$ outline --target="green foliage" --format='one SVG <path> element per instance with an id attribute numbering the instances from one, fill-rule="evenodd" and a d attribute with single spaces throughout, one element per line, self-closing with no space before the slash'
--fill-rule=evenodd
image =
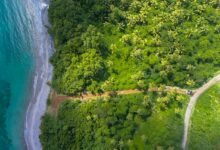
<path id="1" fill-rule="evenodd" d="M 47 115 L 43 116 L 41 128 L 42 132 L 40 138 L 44 149 L 50 150 L 67 149 L 122 149 L 132 149 L 135 147 L 141 149 L 154 149 L 158 146 L 168 147 L 172 146 L 176 148 L 180 147 L 183 122 L 183 113 L 185 109 L 185 104 L 187 103 L 187 99 L 184 95 L 177 95 L 173 93 L 162 93 L 158 95 L 154 93 L 150 93 L 149 95 L 145 95 L 141 94 L 118 96 L 105 99 L 100 99 L 88 102 L 81 102 L 67 101 L 62 104 L 59 109 L 57 118 Z M 179 108 L 180 115 L 174 114 L 175 108 Z M 168 100 L 165 102 L 158 100 L 163 98 Z M 166 109 L 159 107 L 164 103 L 163 106 L 166 106 Z M 178 100 L 180 96 L 182 96 L 183 101 Z"/>
<path id="2" fill-rule="evenodd" d="M 51 100 L 48 96 L 47 101 L 47 106 L 50 106 L 51 104 Z"/>
<path id="3" fill-rule="evenodd" d="M 56 51 L 51 61 L 54 66 L 54 74 L 52 83 L 52 87 L 59 92 L 71 95 L 80 93 L 86 91 L 95 92 L 100 91 L 101 87 L 109 81 L 114 79 L 114 84 L 110 89 L 116 90 L 121 89 L 133 89 L 135 88 L 146 89 L 150 83 L 191 88 L 198 87 L 219 70 L 220 60 L 219 51 L 220 53 L 220 26 L 219 28 L 220 18 L 217 0 L 209 1 L 199 1 L 147 0 L 61 0 L 52 0 L 49 11 L 49 17 L 52 24 L 51 32 L 54 37 L 55 43 Z M 86 75 L 80 71 L 88 71 L 90 75 Z M 96 67 L 92 64 L 97 59 Z M 94 56 L 93 60 L 88 60 Z M 89 61 L 84 63 L 81 61 Z"/>
<path id="4" fill-rule="evenodd" d="M 49 11 L 49 16 L 52 27 L 50 31 L 54 38 L 56 52 L 50 60 L 54 67 L 53 79 L 51 85 L 57 92 L 69 95 L 75 95 L 86 91 L 94 93 L 130 89 L 146 89 L 150 86 L 167 85 L 188 88 L 199 87 L 219 70 L 220 62 L 220 25 L 220 18 L 217 0 L 208 1 L 202 0 L 197 1 L 173 0 L 58 0 L 52 0 Z M 89 147 L 95 149 L 179 149 L 183 125 L 182 118 L 185 106 L 184 96 L 161 92 L 157 95 L 151 93 L 146 96 L 114 96 L 106 101 L 101 100 L 87 103 L 66 102 L 59 108 L 58 119 L 47 115 L 43 118 L 41 139 L 44 149 L 85 149 Z"/>
<path id="5" fill-rule="evenodd" d="M 191 123 L 191 127 L 189 131 L 189 135 L 188 148 L 190 150 L 194 150 L 198 149 L 203 150 L 216 150 L 220 148 L 220 143 L 219 139 L 220 135 L 220 131 L 219 127 L 220 123 L 219 115 L 220 109 L 220 97 L 219 99 L 220 93 L 219 89 L 220 87 L 220 83 L 217 83 L 200 96 L 196 104 L 195 109 L 192 115 Z"/>
<path id="6" fill-rule="evenodd" d="M 62 93 L 69 94 L 75 94 L 79 93 L 84 90 L 90 85 L 92 85 L 93 80 L 99 81 L 98 77 L 102 75 L 100 74 L 103 73 L 104 67 L 102 58 L 98 56 L 98 55 L 94 49 L 89 49 L 88 52 L 84 53 L 78 57 L 77 56 L 72 58 L 71 63 L 66 72 L 62 78 L 60 83 L 59 86 L 61 89 Z"/>

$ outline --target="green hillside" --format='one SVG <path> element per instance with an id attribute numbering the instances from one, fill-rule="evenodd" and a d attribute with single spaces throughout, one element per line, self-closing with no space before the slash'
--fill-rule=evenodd
<path id="1" fill-rule="evenodd" d="M 50 32 L 54 39 L 56 51 L 51 59 L 54 69 L 51 87 L 58 93 L 68 95 L 78 95 L 84 93 L 100 93 L 108 91 L 135 89 L 141 89 L 147 91 L 148 87 L 175 86 L 182 88 L 191 89 L 199 87 L 210 78 L 219 70 L 220 62 L 220 11 L 217 0 L 199 0 L 193 1 L 185 0 L 66 0 L 52 0 L 49 9 L 49 17 L 52 25 Z M 86 102 L 79 102 L 69 101 L 61 104 L 57 117 L 46 114 L 43 118 L 41 140 L 44 149 L 50 150 L 63 149 L 110 149 L 156 149 L 160 150 L 167 149 L 180 149 L 183 127 L 183 114 L 188 101 L 188 97 L 170 92 L 147 92 L 142 94 L 118 96 Z"/>
<path id="2" fill-rule="evenodd" d="M 218 5 L 217 1 L 207 1 L 203 0 L 197 1 L 188 1 L 182 0 L 178 1 L 170 0 L 75 0 L 52 0 L 49 11 L 49 17 L 52 24 L 51 33 L 54 38 L 56 51 L 51 61 L 54 66 L 54 74 L 52 83 L 52 87 L 60 93 L 71 95 L 80 93 L 84 91 L 95 92 L 123 89 L 146 88 L 151 84 L 155 85 L 162 84 L 166 85 L 192 88 L 200 85 L 215 73 L 219 69 L 220 61 L 220 38 L 219 34 L 220 30 L 220 19 Z"/>

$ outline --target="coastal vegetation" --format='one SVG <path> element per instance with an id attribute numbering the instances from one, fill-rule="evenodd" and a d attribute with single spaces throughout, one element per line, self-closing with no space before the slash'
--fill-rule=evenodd
<path id="1" fill-rule="evenodd" d="M 219 139 L 220 133 L 219 127 L 220 123 L 219 115 L 220 109 L 220 93 L 219 89 L 220 87 L 220 83 L 218 82 L 199 97 L 198 101 L 195 108 L 191 121 L 191 127 L 189 131 L 189 136 L 188 149 L 191 150 L 197 149 L 204 150 L 210 150 L 219 149 L 220 147 L 220 143 Z"/>
<path id="2" fill-rule="evenodd" d="M 162 92 L 160 93 L 136 94 L 111 97 L 109 98 L 102 98 L 85 102 L 75 101 L 66 101 L 60 105 L 57 117 L 52 116 L 48 114 L 45 115 L 42 122 L 41 129 L 43 133 L 40 137 L 44 149 L 50 150 L 67 149 L 106 149 L 151 149 L 162 148 L 179 149 L 182 137 L 183 119 L 186 105 L 189 97 L 171 92 Z"/>
<path id="3" fill-rule="evenodd" d="M 218 5 L 218 1 L 214 0 L 210 1 L 186 1 L 182 0 L 178 1 L 168 0 L 88 0 L 52 0 L 49 11 L 49 16 L 52 27 L 50 31 L 54 38 L 56 51 L 51 60 L 54 67 L 54 74 L 51 86 L 58 92 L 63 94 L 72 95 L 78 94 L 86 91 L 95 93 L 112 90 L 132 89 L 136 88 L 141 89 L 146 89 L 150 84 L 157 85 L 161 84 L 188 88 L 194 88 L 199 86 L 212 76 L 219 69 L 220 61 L 220 50 L 219 37 L 220 28 L 219 24 L 220 20 Z"/>
<path id="4" fill-rule="evenodd" d="M 220 62 L 220 25 L 220 18 L 217 0 L 207 1 L 165 0 L 52 0 L 49 9 L 49 16 L 51 24 L 50 32 L 54 39 L 56 51 L 51 59 L 54 69 L 52 81 L 50 85 L 57 93 L 71 96 L 89 93 L 93 94 L 111 91 L 138 89 L 147 92 L 142 94 L 118 95 L 113 94 L 106 98 L 101 97 L 97 99 L 85 102 L 73 100 L 61 103 L 56 117 L 48 113 L 42 118 L 41 133 L 40 137 L 43 149 L 108 149 L 180 149 L 183 127 L 183 115 L 189 97 L 169 91 L 163 91 L 151 92 L 146 89 L 150 88 L 169 86 L 173 86 L 181 88 L 192 89 L 199 87 L 219 70 Z"/>

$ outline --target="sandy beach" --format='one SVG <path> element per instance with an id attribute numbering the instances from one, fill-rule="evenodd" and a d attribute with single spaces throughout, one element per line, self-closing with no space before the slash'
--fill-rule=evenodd
<path id="1" fill-rule="evenodd" d="M 31 23 L 33 36 L 33 42 L 35 62 L 35 69 L 32 81 L 32 85 L 33 85 L 31 90 L 29 104 L 27 109 L 26 116 L 24 131 L 25 140 L 28 150 L 38 150 L 42 149 L 39 138 L 40 132 L 41 117 L 43 116 L 46 110 L 46 102 L 50 89 L 46 82 L 51 81 L 52 73 L 52 67 L 49 63 L 49 59 L 52 54 L 53 50 L 53 44 L 52 39 L 48 33 L 47 29 L 50 25 L 48 21 L 47 12 L 49 5 L 49 0 L 26 0 L 26 7 L 29 14 L 29 19 Z"/>

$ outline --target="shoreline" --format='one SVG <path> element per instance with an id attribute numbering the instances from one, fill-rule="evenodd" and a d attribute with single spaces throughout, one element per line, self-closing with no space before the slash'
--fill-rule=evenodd
<path id="1" fill-rule="evenodd" d="M 50 87 L 46 83 L 51 80 L 52 76 L 52 66 L 49 62 L 49 59 L 53 52 L 53 42 L 52 37 L 48 34 L 47 29 L 50 25 L 48 19 L 47 12 L 49 5 L 49 0 L 41 0 L 37 1 L 33 0 L 27 0 L 26 7 L 29 14 L 29 19 L 31 22 L 32 35 L 34 56 L 35 60 L 35 64 L 34 71 L 31 82 L 32 84 L 30 95 L 28 96 L 29 100 L 28 105 L 25 116 L 24 131 L 24 135 L 26 146 L 28 150 L 38 150 L 42 149 L 39 137 L 40 133 L 41 118 L 44 114 L 46 110 L 46 102 L 50 91 Z"/>

